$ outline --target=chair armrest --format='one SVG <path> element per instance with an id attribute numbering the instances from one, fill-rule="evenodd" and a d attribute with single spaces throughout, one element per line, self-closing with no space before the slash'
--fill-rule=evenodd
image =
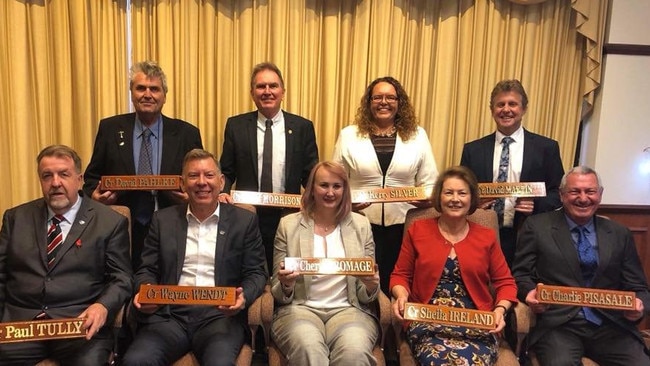
<path id="1" fill-rule="evenodd" d="M 271 324 L 273 319 L 274 307 L 274 299 L 270 289 L 270 285 L 267 284 L 263 293 L 258 300 L 260 300 L 260 312 L 261 322 L 264 334 L 265 343 L 267 347 L 270 345 L 270 332 Z"/>
<path id="2" fill-rule="evenodd" d="M 523 343 L 530 330 L 535 324 L 536 316 L 528 306 L 522 302 L 518 302 L 513 309 L 514 315 L 513 319 L 515 323 L 510 325 L 514 331 L 517 339 L 515 353 L 517 355 L 521 354 L 522 348 Z"/>
<path id="3" fill-rule="evenodd" d="M 390 329 L 392 323 L 391 306 L 391 302 L 387 296 L 380 289 L 377 298 L 379 322 L 381 330 L 380 348 L 384 349 L 385 343 L 386 334 Z"/>

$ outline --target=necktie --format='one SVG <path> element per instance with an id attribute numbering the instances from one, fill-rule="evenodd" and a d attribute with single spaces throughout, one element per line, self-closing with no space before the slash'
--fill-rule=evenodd
<path id="1" fill-rule="evenodd" d="M 273 192 L 272 177 L 272 153 L 273 147 L 272 120 L 268 119 L 265 121 L 266 127 L 264 137 L 263 155 L 262 164 L 262 168 L 260 184 L 260 192 Z"/>
<path id="2" fill-rule="evenodd" d="M 149 128 L 145 128 L 142 133 L 141 138 L 142 138 L 137 173 L 139 175 L 153 175 L 152 162 L 152 150 L 151 137 L 152 133 Z M 154 210 L 155 204 L 153 196 L 150 192 L 139 192 L 139 197 L 138 204 L 134 211 L 134 215 L 136 220 L 143 225 L 147 225 L 151 218 L 151 216 Z"/>
<path id="3" fill-rule="evenodd" d="M 51 224 L 48 230 L 47 235 L 48 242 L 47 249 L 47 256 L 48 266 L 51 267 L 56 257 L 59 246 L 63 240 L 63 236 L 62 231 L 60 227 L 60 222 L 65 218 L 61 215 L 55 215 L 51 220 Z"/>
<path id="4" fill-rule="evenodd" d="M 571 230 L 577 234 L 577 241 L 576 243 L 579 260 L 583 278 L 586 286 L 590 286 L 598 265 L 598 254 L 589 241 L 586 235 L 588 232 L 587 228 L 581 226 L 577 226 Z M 582 310 L 586 320 L 600 326 L 602 322 L 601 318 L 596 314 L 592 308 L 587 307 L 583 307 Z"/>
<path id="5" fill-rule="evenodd" d="M 509 145 L 515 140 L 507 135 L 501 140 L 502 148 L 499 165 L 498 175 L 497 178 L 497 182 L 506 182 L 508 177 L 509 157 Z M 503 226 L 503 216 L 505 204 L 505 198 L 498 198 L 494 204 L 494 209 L 498 216 L 499 222 L 499 226 Z"/>

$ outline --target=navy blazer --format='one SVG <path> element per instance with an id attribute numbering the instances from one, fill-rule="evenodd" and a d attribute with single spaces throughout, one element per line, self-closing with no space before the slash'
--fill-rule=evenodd
<path id="1" fill-rule="evenodd" d="M 236 183 L 237 190 L 259 191 L 258 172 L 257 127 L 257 120 L 258 112 L 254 111 L 228 118 L 226 125 L 224 136 L 223 150 L 220 160 L 221 169 L 226 178 L 226 182 L 223 191 L 230 192 L 232 185 Z M 302 117 L 283 111 L 285 126 L 286 147 L 285 164 L 285 193 L 300 194 L 301 186 L 305 186 L 311 170 L 318 161 L 318 150 L 315 138 L 314 128 L 312 122 Z"/>

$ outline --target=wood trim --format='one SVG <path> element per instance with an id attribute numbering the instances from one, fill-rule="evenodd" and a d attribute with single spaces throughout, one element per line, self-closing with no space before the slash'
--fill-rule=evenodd
<path id="1" fill-rule="evenodd" d="M 627 55 L 646 56 L 650 56 L 650 45 L 632 44 L 622 44 L 608 43 L 603 46 L 603 54 Z"/>

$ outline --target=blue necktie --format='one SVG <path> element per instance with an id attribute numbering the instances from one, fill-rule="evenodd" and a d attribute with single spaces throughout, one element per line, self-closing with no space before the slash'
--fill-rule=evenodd
<path id="1" fill-rule="evenodd" d="M 506 182 L 508 177 L 509 157 L 509 145 L 515 140 L 507 135 L 501 140 L 502 148 L 497 179 L 497 182 Z M 505 205 L 505 198 L 497 198 L 494 204 L 494 210 L 497 212 L 500 228 L 503 224 L 503 217 Z"/>
<path id="2" fill-rule="evenodd" d="M 583 278 L 586 286 L 590 287 L 598 266 L 598 254 L 594 247 L 592 246 L 587 237 L 588 229 L 583 226 L 577 226 L 571 230 L 577 234 L 578 239 L 576 243 L 579 260 Z M 586 320 L 594 324 L 598 325 L 602 324 L 602 320 L 591 307 L 583 307 L 582 310 Z"/>

